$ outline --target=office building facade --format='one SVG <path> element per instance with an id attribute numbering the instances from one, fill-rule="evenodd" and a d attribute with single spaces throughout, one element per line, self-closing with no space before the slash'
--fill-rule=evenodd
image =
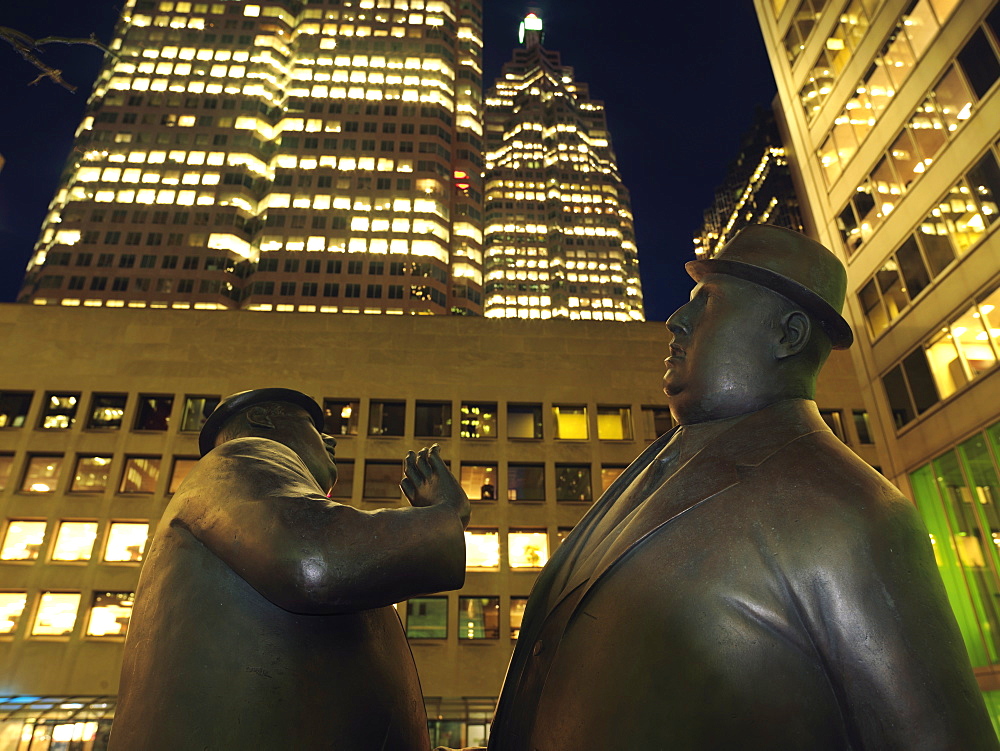
<path id="1" fill-rule="evenodd" d="M 390 313 L 482 314 L 482 70 L 481 3 L 477 0 L 267 0 L 258 3 L 127 0 L 105 65 L 98 78 L 58 190 L 44 222 L 19 301 L 46 305 Z"/>
<path id="2" fill-rule="evenodd" d="M 332 498 L 370 511 L 400 504 L 401 460 L 407 450 L 436 442 L 473 502 L 467 536 L 467 578 L 462 590 L 413 599 L 398 607 L 420 674 L 434 742 L 455 747 L 482 743 L 513 647 L 524 606 L 540 567 L 613 479 L 654 439 L 672 426 L 662 388 L 662 360 L 669 336 L 660 323 L 496 320 L 458 317 L 314 316 L 216 311 L 70 309 L 60 306 L 0 305 L 0 749 L 11 738 L 79 740 L 86 751 L 98 751 L 114 712 L 122 649 L 145 546 L 172 492 L 198 457 L 197 436 L 206 411 L 224 394 L 273 384 L 296 388 L 317 398 L 327 417 L 326 429 L 338 438 L 339 481 Z M 835 361 L 849 356 L 839 351 L 820 381 L 818 404 L 825 419 L 867 462 L 878 463 L 873 438 L 854 382 Z M 434 368 L 427 369 L 428 346 L 434 349 Z M 470 359 L 470 349 L 488 354 Z"/>
<path id="3" fill-rule="evenodd" d="M 995 0 L 754 0 L 777 83 L 782 124 L 811 233 L 838 253 L 848 267 L 847 315 L 855 327 L 854 363 L 862 378 L 863 399 L 874 414 L 886 455 L 885 474 L 914 499 L 928 525 L 940 569 L 987 701 L 996 717 L 1000 686 L 1000 430 L 1000 235 L 997 231 L 1000 178 L 1000 10 Z"/>
<path id="4" fill-rule="evenodd" d="M 624 321 L 645 319 L 629 195 L 620 177 L 602 102 L 591 99 L 587 85 L 576 80 L 572 68 L 561 64 L 559 53 L 542 47 L 543 21 L 534 11 L 522 21 L 519 46 L 486 96 L 484 276 L 485 316 L 537 319 L 555 318 Z"/>

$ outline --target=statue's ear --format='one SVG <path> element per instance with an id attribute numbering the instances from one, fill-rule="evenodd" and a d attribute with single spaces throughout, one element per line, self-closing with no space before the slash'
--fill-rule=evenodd
<path id="1" fill-rule="evenodd" d="M 274 429 L 275 426 L 267 410 L 260 406 L 252 406 L 244 413 L 249 424 L 255 428 Z"/>
<path id="2" fill-rule="evenodd" d="M 808 315 L 800 310 L 794 310 L 783 314 L 780 324 L 781 337 L 776 347 L 775 352 L 777 359 L 783 359 L 797 354 L 803 351 L 810 339 L 813 324 Z"/>

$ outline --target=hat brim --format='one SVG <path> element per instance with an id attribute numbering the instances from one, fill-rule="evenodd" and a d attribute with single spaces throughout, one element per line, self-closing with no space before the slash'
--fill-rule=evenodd
<path id="1" fill-rule="evenodd" d="M 280 402 L 294 404 L 306 411 L 318 430 L 322 431 L 325 420 L 323 410 L 310 396 L 294 390 L 282 388 L 266 388 L 241 392 L 223 400 L 207 419 L 201 430 L 199 437 L 199 449 L 202 457 L 215 447 L 215 441 L 220 430 L 227 420 L 253 405 L 268 402 Z"/>
<path id="2" fill-rule="evenodd" d="M 685 265 L 686 270 L 695 281 L 700 281 L 704 275 L 712 273 L 726 274 L 755 283 L 779 294 L 800 306 L 816 321 L 829 338 L 834 349 L 845 349 L 850 347 L 854 339 L 853 332 L 848 322 L 824 299 L 806 287 L 788 278 L 762 267 L 741 262 L 722 259 L 689 260 Z"/>

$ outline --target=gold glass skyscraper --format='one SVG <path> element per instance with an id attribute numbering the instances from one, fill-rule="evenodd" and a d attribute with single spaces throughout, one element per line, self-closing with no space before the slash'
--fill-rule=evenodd
<path id="1" fill-rule="evenodd" d="M 107 58 L 28 270 L 20 300 L 40 304 L 339 312 L 482 313 L 481 160 L 481 6 L 479 0 L 268 0 L 257 2 L 191 2 L 171 0 L 127 0 Z"/>
<path id="2" fill-rule="evenodd" d="M 521 43 L 486 97 L 485 250 L 485 314 L 490 317 L 551 318 L 629 321 L 644 319 L 642 297 L 629 196 L 619 174 L 602 103 L 591 99 L 587 85 L 575 80 L 572 68 L 561 64 L 559 54 L 542 47 L 542 20 L 532 11 L 521 24 Z"/>

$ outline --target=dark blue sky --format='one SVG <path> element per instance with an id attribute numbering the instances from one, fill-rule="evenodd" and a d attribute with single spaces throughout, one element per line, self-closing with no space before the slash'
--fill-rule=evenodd
<path id="1" fill-rule="evenodd" d="M 691 238 L 728 165 L 738 152 L 740 135 L 750 126 L 755 105 L 771 103 L 775 87 L 752 5 L 748 2 L 702 4 L 655 2 L 651 0 L 546 0 L 537 3 L 546 22 L 545 47 L 562 52 L 563 63 L 574 67 L 578 80 L 588 83 L 593 97 L 605 101 L 612 138 L 624 181 L 631 192 L 648 320 L 663 320 L 686 299 L 690 284 L 682 265 L 692 254 Z M 13 301 L 40 225 L 66 159 L 92 82 L 101 63 L 101 52 L 91 47 L 50 46 L 45 58 L 80 89 L 74 94 L 45 81 L 31 86 L 35 71 L 0 41 L 0 152 L 8 162 L 0 174 L 0 302 Z M 121 0 L 5 0 L 0 3 L 0 26 L 12 27 L 38 38 L 47 35 L 108 39 L 121 9 Z M 516 44 L 517 27 L 529 4 L 507 0 L 484 0 L 485 81 L 491 83 Z"/>

